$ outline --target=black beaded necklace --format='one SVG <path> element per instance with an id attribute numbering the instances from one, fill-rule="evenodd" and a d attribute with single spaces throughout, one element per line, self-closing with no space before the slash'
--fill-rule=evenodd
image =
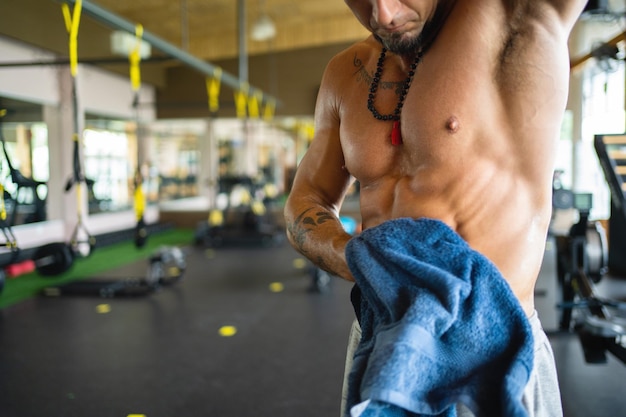
<path id="1" fill-rule="evenodd" d="M 410 68 L 402 89 L 400 93 L 398 102 L 393 113 L 382 115 L 378 112 L 374 105 L 375 95 L 379 85 L 387 49 L 383 46 L 377 63 L 377 67 L 370 86 L 367 104 L 370 111 L 376 120 L 387 121 L 394 121 L 391 136 L 391 143 L 396 146 L 402 144 L 402 139 L 400 125 L 400 117 L 405 98 L 408 92 L 417 68 L 422 58 L 423 54 L 422 50 L 418 51 L 414 61 Z"/>

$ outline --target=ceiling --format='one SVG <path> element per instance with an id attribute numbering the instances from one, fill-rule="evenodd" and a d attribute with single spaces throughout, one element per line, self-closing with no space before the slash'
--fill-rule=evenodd
<path id="1" fill-rule="evenodd" d="M 246 18 L 246 33 L 249 34 L 252 25 L 264 12 L 272 19 L 276 27 L 276 37 L 268 41 L 253 41 L 248 37 L 247 48 L 250 55 L 262 54 L 272 51 L 286 51 L 354 41 L 363 38 L 365 31 L 342 0 L 145 0 L 98 0 L 97 4 L 134 23 L 141 23 L 147 31 L 187 51 L 193 55 L 207 60 L 218 60 L 237 56 L 239 28 L 238 5 L 243 4 Z"/>
<path id="2" fill-rule="evenodd" d="M 80 56 L 102 56 L 110 53 L 108 38 L 113 29 L 92 17 L 90 3 L 133 24 L 141 24 L 145 31 L 201 59 L 212 61 L 233 58 L 239 56 L 239 4 L 245 16 L 246 31 L 248 35 L 253 24 L 263 14 L 268 15 L 276 25 L 276 38 L 266 41 L 255 41 L 247 37 L 247 55 L 254 55 L 303 49 L 333 44 L 352 43 L 368 33 L 357 21 L 342 0 L 112 0 L 83 0 L 83 14 L 80 21 L 79 38 Z M 62 53 L 67 51 L 67 38 L 60 7 L 62 0 L 1 0 L 0 5 L 0 34 L 5 34 L 53 51 Z M 93 41 L 98 36 L 104 38 L 97 42 Z"/>

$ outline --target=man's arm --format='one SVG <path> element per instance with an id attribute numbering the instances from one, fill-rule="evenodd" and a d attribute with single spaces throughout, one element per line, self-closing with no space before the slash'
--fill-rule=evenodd
<path id="1" fill-rule="evenodd" d="M 562 22 L 569 31 L 573 26 L 580 16 L 588 0 L 546 0 L 546 2 L 552 6 L 560 17 Z"/>
<path id="2" fill-rule="evenodd" d="M 340 208 L 346 193 L 353 180 L 344 167 L 344 159 L 339 138 L 339 116 L 334 93 L 336 75 L 333 71 L 332 60 L 325 73 L 317 100 L 315 115 L 315 135 L 310 147 L 298 167 L 292 188 L 285 206 L 285 216 L 288 238 L 294 248 L 324 270 L 348 280 L 353 280 L 346 263 L 344 252 L 345 245 L 351 236 L 345 232 L 338 217 Z"/>
<path id="3" fill-rule="evenodd" d="M 504 0 L 513 10 L 517 10 L 526 9 L 528 14 L 533 14 L 542 8 L 542 3 L 555 12 L 557 18 L 560 22 L 568 35 L 580 16 L 588 0 L 543 0 L 539 1 L 531 0 Z"/>

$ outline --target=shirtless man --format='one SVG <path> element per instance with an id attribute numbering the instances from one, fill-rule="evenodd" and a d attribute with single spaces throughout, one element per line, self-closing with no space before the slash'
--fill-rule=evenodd
<path id="1" fill-rule="evenodd" d="M 551 184 L 556 146 L 569 88 L 569 60 L 567 43 L 570 32 L 587 0 L 345 0 L 355 15 L 373 35 L 335 56 L 326 67 L 316 105 L 314 139 L 298 170 L 285 209 L 288 237 L 295 248 L 320 267 L 347 280 L 353 280 L 343 251 L 351 236 L 344 232 L 337 217 L 347 190 L 355 178 L 360 184 L 360 206 L 363 230 L 400 217 L 431 218 L 443 221 L 497 266 L 528 316 L 534 315 L 533 289 L 540 269 L 551 211 Z M 408 74 L 419 52 L 414 78 Z"/>

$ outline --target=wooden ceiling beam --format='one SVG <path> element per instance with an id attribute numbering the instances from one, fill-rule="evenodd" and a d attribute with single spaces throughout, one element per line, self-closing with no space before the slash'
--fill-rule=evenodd
<path id="1" fill-rule="evenodd" d="M 570 61 L 570 70 L 574 70 L 582 65 L 590 59 L 594 57 L 594 52 L 598 48 L 594 48 L 588 53 L 582 56 L 575 58 Z M 626 41 L 626 31 L 625 31 L 604 43 L 602 44 L 605 45 L 615 46 L 622 41 Z"/>

